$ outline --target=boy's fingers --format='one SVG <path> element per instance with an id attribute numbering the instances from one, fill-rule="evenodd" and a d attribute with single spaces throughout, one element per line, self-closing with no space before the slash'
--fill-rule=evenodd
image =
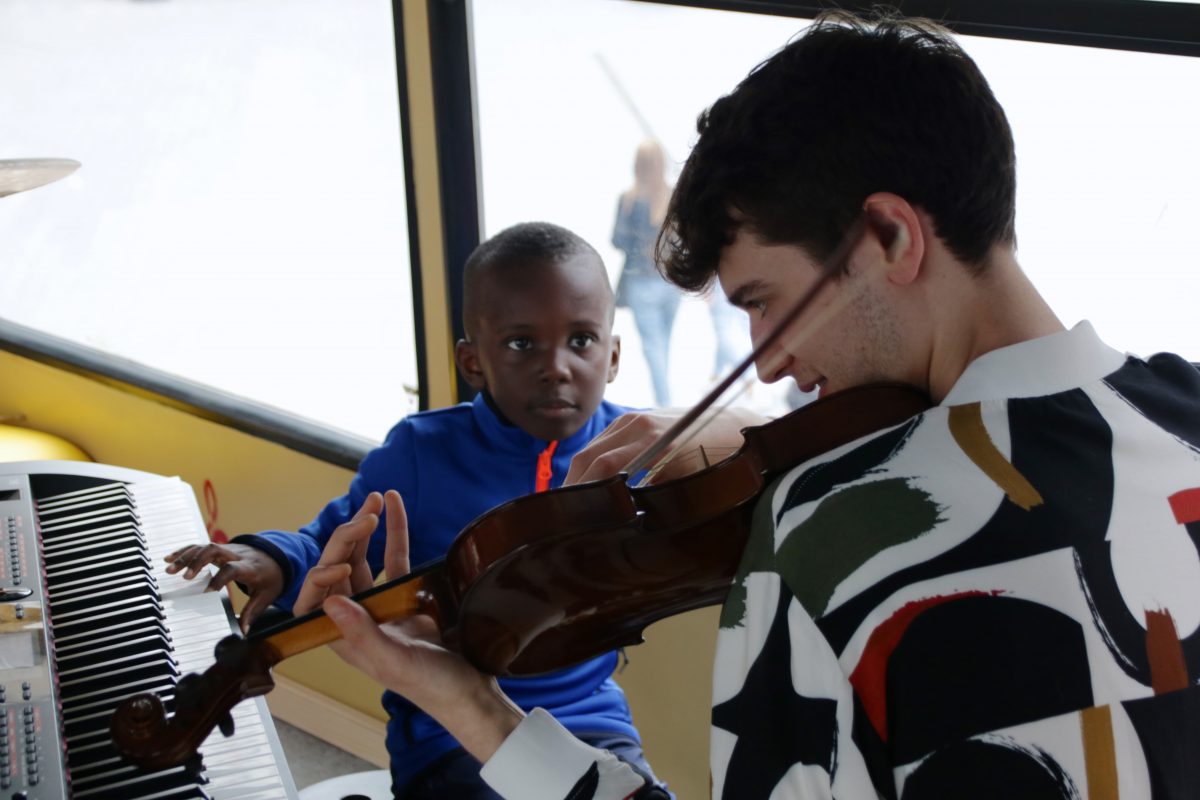
<path id="1" fill-rule="evenodd" d="M 364 503 L 364 506 L 352 521 L 355 527 L 344 533 L 344 540 L 352 543 L 349 553 L 343 560 L 351 566 L 349 577 L 349 589 L 352 594 L 372 587 L 373 577 L 367 558 L 368 546 L 373 535 L 379 524 L 379 515 L 382 511 L 383 499 L 379 493 L 373 493 L 369 496 L 370 504 Z M 373 509 L 364 515 L 363 512 L 369 508 Z"/>
<path id="2" fill-rule="evenodd" d="M 382 495 L 378 492 L 370 492 L 364 500 L 362 505 L 351 520 L 354 520 L 367 514 L 373 514 L 377 515 L 383 510 L 383 500 Z"/>
<path id="3" fill-rule="evenodd" d="M 327 590 L 335 588 L 339 582 L 344 581 L 349 578 L 352 567 L 348 564 L 343 563 L 318 566 L 311 569 L 306 579 L 314 585 Z"/>
<path id="4" fill-rule="evenodd" d="M 324 598 L 332 592 L 339 591 L 339 586 L 348 580 L 351 570 L 350 565 L 343 563 L 339 564 L 314 566 L 309 572 L 297 596 L 293 609 L 296 614 L 306 613 L 319 605 Z"/>
<path id="5" fill-rule="evenodd" d="M 250 596 L 239 617 L 239 625 L 241 630 L 244 634 L 248 633 L 250 626 L 266 607 L 270 605 L 271 599 L 266 597 L 264 593 L 259 593 Z"/>
<path id="6" fill-rule="evenodd" d="M 341 525 L 336 529 L 323 549 L 317 565 L 325 565 L 350 562 L 355 553 L 356 546 L 360 540 L 368 539 L 378 526 L 379 517 L 374 513 L 364 515 L 357 515 L 350 521 Z"/>
<path id="7" fill-rule="evenodd" d="M 370 567 L 367 561 L 367 551 L 370 537 L 358 540 L 348 561 L 350 567 L 349 582 L 351 593 L 356 593 L 370 588 L 374 582 Z"/>
<path id="8" fill-rule="evenodd" d="M 184 578 L 189 580 L 195 577 L 203 567 L 209 564 L 223 564 L 237 557 L 227 552 L 220 545 L 210 544 L 208 545 L 194 545 L 183 548 L 167 556 L 164 560 L 168 562 L 166 570 L 170 575 L 185 569 Z"/>
<path id="9" fill-rule="evenodd" d="M 411 570 L 407 518 L 401 496 L 394 490 L 389 490 L 384 497 L 387 512 L 386 517 L 386 540 L 384 562 L 386 578 L 393 579 L 407 575 Z"/>
<path id="10" fill-rule="evenodd" d="M 236 579 L 239 571 L 236 562 L 227 562 L 221 566 L 210 580 L 205 589 L 206 592 L 210 592 L 217 591 L 224 588 L 232 581 Z"/>

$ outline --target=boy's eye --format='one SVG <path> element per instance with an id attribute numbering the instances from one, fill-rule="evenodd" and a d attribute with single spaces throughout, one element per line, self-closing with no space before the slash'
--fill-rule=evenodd
<path id="1" fill-rule="evenodd" d="M 597 337 L 591 334 L 580 333 L 572 335 L 569 339 L 570 346 L 576 349 L 583 349 L 588 347 L 592 344 L 597 341 Z"/>
<path id="2" fill-rule="evenodd" d="M 530 349 L 532 346 L 532 340 L 528 337 L 516 337 L 506 341 L 506 347 L 513 350 L 522 351 Z"/>

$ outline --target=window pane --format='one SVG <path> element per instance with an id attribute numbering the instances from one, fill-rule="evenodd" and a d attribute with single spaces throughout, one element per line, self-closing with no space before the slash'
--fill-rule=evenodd
<path id="1" fill-rule="evenodd" d="M 0 316 L 376 440 L 415 403 L 416 372 L 403 170 L 390 2 L 386 0 L 279 0 L 128 2 L 105 0 L 6 0 L 0 9 L 0 96 L 6 123 L 0 158 L 65 157 L 83 162 L 77 173 L 55 184 L 6 198 L 0 208 Z"/>
<path id="2" fill-rule="evenodd" d="M 1008 112 L 1018 147 L 1018 257 L 1068 326 L 1087 316 L 1115 346 L 1144 354 L 1168 348 L 1200 360 L 1200 332 L 1188 310 L 1200 290 L 1200 255 L 1186 227 L 1200 217 L 1200 163 L 1193 144 L 1200 139 L 1200 108 L 1190 100 L 1200 82 L 1200 59 L 963 37 Z M 615 281 L 624 257 L 610 244 L 618 196 L 632 184 L 633 154 L 639 143 L 652 134 L 665 145 L 673 179 L 694 140 L 696 116 L 805 25 L 801 20 L 613 0 L 474 0 L 473 15 L 485 221 L 488 235 L 520 220 L 548 218 L 575 230 L 599 248 Z M 669 376 L 674 404 L 693 402 L 709 384 L 714 356 L 713 326 L 704 301 L 687 297 L 678 313 L 671 338 Z M 623 340 L 623 368 L 609 399 L 637 405 L 655 402 L 631 311 L 620 310 L 615 324 Z M 780 387 L 758 387 L 746 401 L 769 411 L 784 409 L 789 399 Z"/>

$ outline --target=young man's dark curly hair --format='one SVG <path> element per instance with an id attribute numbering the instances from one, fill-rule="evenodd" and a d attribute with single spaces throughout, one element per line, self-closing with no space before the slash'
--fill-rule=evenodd
<path id="1" fill-rule="evenodd" d="M 660 265 L 667 278 L 686 289 L 699 290 L 713 282 L 721 251 L 743 227 L 768 244 L 795 244 L 823 262 L 861 211 L 863 199 L 878 190 L 894 193 L 931 215 L 937 234 L 958 258 L 982 272 L 989 249 L 999 243 L 1014 244 L 1015 158 L 1011 131 L 1004 113 L 979 69 L 944 28 L 926 20 L 900 19 L 886 13 L 868 21 L 839 11 L 822 15 L 797 38 L 752 71 L 731 93 L 716 101 L 698 120 L 699 139 L 677 182 L 659 242 Z"/>

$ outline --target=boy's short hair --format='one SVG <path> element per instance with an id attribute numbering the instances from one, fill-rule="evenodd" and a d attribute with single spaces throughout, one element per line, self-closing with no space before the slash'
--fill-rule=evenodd
<path id="1" fill-rule="evenodd" d="M 804 33 L 757 67 L 730 94 L 719 99 L 698 119 L 699 138 L 678 179 L 657 248 L 664 275 L 685 289 L 698 290 L 712 283 L 722 250 L 743 226 L 767 243 L 799 245 L 820 262 L 829 256 L 860 212 L 864 198 L 877 191 L 893 192 L 931 215 L 937 234 L 957 258 L 981 272 L 991 246 L 1015 241 L 1015 156 L 1011 131 L 1005 115 L 978 68 L 944 28 L 927 20 L 898 18 L 884 13 L 869 21 L 844 12 L 822 13 Z"/>
<path id="2" fill-rule="evenodd" d="M 476 314 L 477 290 L 483 274 L 530 265 L 555 262 L 579 255 L 592 255 L 602 271 L 603 262 L 598 252 L 582 237 L 570 230 L 552 223 L 537 221 L 516 224 L 503 230 L 481 243 L 470 255 L 464 264 L 463 283 L 463 323 L 469 330 Z"/>

